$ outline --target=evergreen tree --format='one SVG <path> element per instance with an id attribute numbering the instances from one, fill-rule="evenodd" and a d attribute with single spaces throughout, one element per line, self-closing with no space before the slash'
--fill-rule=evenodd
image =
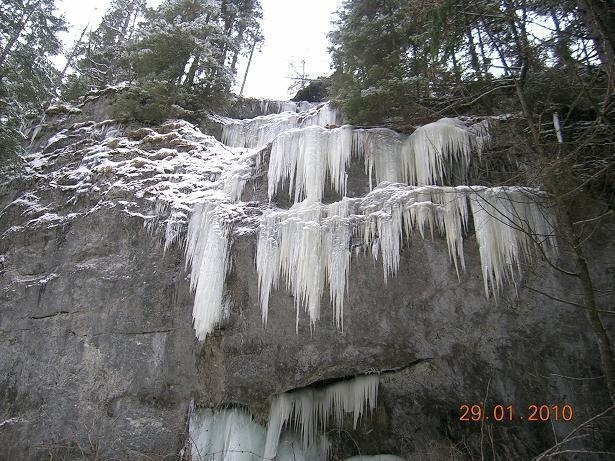
<path id="1" fill-rule="evenodd" d="M 54 0 L 4 0 L 0 15 L 0 155 L 7 156 L 14 152 L 23 138 L 22 131 L 27 123 L 41 115 L 45 107 L 51 100 L 55 77 L 53 67 L 49 61 L 49 57 L 58 53 L 60 49 L 60 43 L 56 34 L 64 28 L 64 22 L 56 13 Z"/>
<path id="2" fill-rule="evenodd" d="M 153 76 L 173 84 L 204 91 L 205 93 L 228 92 L 236 72 L 236 66 L 239 54 L 250 47 L 255 39 L 260 39 L 260 27 L 259 20 L 261 16 L 260 3 L 255 0 L 227 0 L 220 2 L 209 0 L 167 0 L 157 10 L 149 12 L 148 25 L 142 29 L 140 41 L 136 44 L 133 59 L 134 69 L 138 77 Z"/>
<path id="3" fill-rule="evenodd" d="M 541 73 L 554 71 L 565 54 L 573 66 L 584 66 L 595 69 L 595 51 L 603 58 L 603 70 L 610 72 L 607 34 L 603 30 L 607 19 L 592 23 L 593 16 L 578 7 L 575 1 L 502 0 L 498 1 L 478 0 L 470 3 L 459 0 L 435 0 L 424 2 L 405 0 L 347 0 L 343 5 L 335 30 L 331 34 L 333 62 L 336 70 L 332 90 L 353 121 L 374 123 L 388 117 L 407 116 L 422 106 L 429 106 L 441 111 L 455 101 L 465 104 L 504 79 L 518 79 L 523 82 Z M 591 40 L 596 36 L 607 37 Z"/>
<path id="4" fill-rule="evenodd" d="M 78 40 L 68 59 L 71 70 L 66 79 L 62 93 L 63 98 L 73 100 L 81 96 L 89 90 L 115 84 L 129 79 L 133 76 L 130 71 L 129 50 L 132 45 L 139 26 L 139 21 L 143 19 L 146 9 L 146 0 L 112 0 L 96 30 L 89 33 L 86 41 Z"/>
<path id="5" fill-rule="evenodd" d="M 148 10 L 145 21 L 141 25 L 129 50 L 128 61 L 136 82 L 131 95 L 117 104 L 118 116 L 122 118 L 134 116 L 145 121 L 155 121 L 165 117 L 177 115 L 178 106 L 190 110 L 197 111 L 205 108 L 213 110 L 226 102 L 235 77 L 238 57 L 262 39 L 260 28 L 261 8 L 258 0 L 167 0 L 154 10 Z M 152 94 L 165 95 L 162 107 L 160 101 L 152 98 Z"/>

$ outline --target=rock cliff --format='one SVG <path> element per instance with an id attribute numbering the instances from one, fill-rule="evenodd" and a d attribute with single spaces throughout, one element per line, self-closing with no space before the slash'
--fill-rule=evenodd
<path id="1" fill-rule="evenodd" d="M 204 415 L 223 414 L 231 408 L 254 418 L 253 425 L 267 428 L 275 396 L 322 389 L 363 376 L 378 375 L 378 400 L 372 409 L 359 398 L 363 411 L 355 427 L 351 414 L 321 429 L 328 439 L 328 454 L 304 454 L 297 438 L 296 456 L 338 458 L 389 453 L 407 459 L 529 459 L 555 444 L 575 426 L 609 406 L 594 340 L 581 309 L 547 299 L 526 287 L 545 288 L 573 300 L 580 290 L 537 261 L 524 267 L 517 280 L 486 296 L 483 277 L 485 263 L 475 239 L 477 223 L 468 224 L 463 251 L 466 270 L 457 272 L 449 254 L 451 246 L 440 232 L 401 239 L 397 269 L 385 279 L 383 227 L 367 241 L 360 232 L 368 205 L 354 215 L 347 247 L 352 260 L 343 289 L 343 329 L 333 308 L 330 290 L 324 289 L 317 319 L 285 278 L 269 293 L 267 324 L 262 323 L 262 298 L 257 249 L 267 213 L 293 208 L 292 187 L 284 180 L 270 201 L 269 170 L 276 135 L 315 126 L 337 129 L 341 116 L 315 105 L 249 104 L 245 116 L 257 116 L 257 122 L 213 117 L 206 126 L 220 125 L 217 139 L 178 119 L 150 128 L 121 125 L 109 119 L 104 95 L 91 100 L 78 111 L 57 110 L 34 138 L 19 173 L 3 179 L 0 192 L 0 459 L 210 459 L 198 449 Z M 225 205 L 215 211 L 217 234 L 224 233 L 224 248 L 205 241 L 198 255 L 209 269 L 197 274 L 186 261 L 189 222 L 202 203 Z M 361 159 L 350 155 L 342 173 L 347 198 L 362 200 L 370 194 L 370 180 Z M 461 405 L 514 406 L 514 421 L 460 421 Z M 608 287 L 614 274 L 612 238 L 590 249 L 596 280 Z M 574 407 L 574 421 L 527 422 L 530 404 L 565 405 Z M 502 120 L 491 128 L 492 152 L 506 146 L 514 121 Z M 336 203 L 342 196 L 329 169 L 318 202 Z M 221 309 L 213 327 L 196 335 L 194 327 L 208 309 Z M 580 441 L 581 446 L 606 447 L 615 442 L 596 432 Z M 199 305 L 198 296 L 209 301 L 219 287 L 219 306 Z M 391 181 L 375 166 L 373 182 Z M 486 160 L 473 152 L 466 168 Z M 190 285 L 198 275 L 196 304 Z M 212 271 L 222 275 L 222 285 L 214 283 Z M 224 267 L 217 268 L 217 254 L 224 255 Z M 612 304 L 613 294 L 605 295 L 602 303 Z M 281 442 L 277 458 L 286 456 Z"/>

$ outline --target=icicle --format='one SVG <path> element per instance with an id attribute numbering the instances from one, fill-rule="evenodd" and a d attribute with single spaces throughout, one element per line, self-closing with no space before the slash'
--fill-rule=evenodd
<path id="1" fill-rule="evenodd" d="M 197 409 L 190 414 L 189 429 L 191 445 L 191 456 L 193 461 L 255 461 L 269 458 L 263 456 L 265 449 L 267 433 L 264 427 L 255 422 L 250 414 L 240 409 L 228 409 L 217 411 L 209 409 Z M 278 443 L 276 461 L 325 461 L 330 450 L 330 443 L 324 435 L 319 437 L 310 447 L 304 448 L 299 437 L 291 433 L 283 433 Z"/>
<path id="2" fill-rule="evenodd" d="M 488 141 L 489 124 L 486 122 L 468 127 L 458 119 L 443 118 L 437 121 L 420 127 L 407 138 L 391 130 L 385 129 L 354 130 L 354 152 L 365 159 L 365 170 L 369 177 L 370 189 L 381 182 L 401 182 L 411 185 L 431 185 L 442 184 L 451 177 L 453 167 L 458 166 L 461 175 L 457 182 L 464 182 L 467 176 L 472 150 L 477 150 L 480 154 Z"/>
<path id="3" fill-rule="evenodd" d="M 224 192 L 230 197 L 231 201 L 235 202 L 240 201 L 242 196 L 245 185 L 248 180 L 246 176 L 241 174 L 236 174 L 227 179 L 224 183 Z"/>
<path id="4" fill-rule="evenodd" d="M 401 173 L 401 150 L 404 137 L 392 130 L 381 128 L 376 129 L 362 130 L 354 130 L 353 147 L 354 155 L 364 159 L 365 171 L 369 178 L 370 190 L 374 188 L 374 178 L 377 185 L 383 182 L 402 182 L 403 180 Z"/>
<path id="5" fill-rule="evenodd" d="M 267 324 L 269 296 L 272 290 L 277 289 L 279 279 L 283 277 L 287 289 L 293 293 L 297 318 L 301 307 L 309 313 L 311 327 L 318 321 L 325 284 L 329 283 L 329 292 L 337 327 L 343 328 L 344 300 L 351 263 L 351 241 L 354 234 L 362 235 L 364 247 L 370 250 L 374 259 L 382 258 L 384 281 L 395 275 L 399 269 L 403 235 L 409 241 L 415 230 L 423 238 L 434 238 L 434 232 L 445 238 L 450 259 L 458 276 L 465 267 L 463 236 L 468 230 L 469 199 L 476 229 L 486 294 L 499 292 L 506 280 L 514 280 L 523 258 L 529 260 L 537 245 L 547 252 L 555 251 L 554 226 L 547 214 L 541 194 L 530 189 L 514 188 L 483 188 L 427 186 L 417 187 L 383 183 L 362 199 L 347 199 L 328 205 L 306 201 L 296 204 L 288 210 L 270 211 L 264 214 L 259 231 L 256 262 L 259 279 L 259 291 L 263 322 Z"/>
<path id="6" fill-rule="evenodd" d="M 324 190 L 326 176 L 330 177 L 332 188 L 343 196 L 346 192 L 346 170 L 353 155 L 363 158 L 371 189 L 383 182 L 402 182 L 412 185 L 423 185 L 442 184 L 453 177 L 453 172 L 458 170 L 460 177 L 455 179 L 462 182 L 466 179 L 472 151 L 477 150 L 480 154 L 489 140 L 489 129 L 488 120 L 468 127 L 459 120 L 446 118 L 418 128 L 412 135 L 406 137 L 386 128 L 352 130 L 350 126 L 329 130 L 315 127 L 304 129 L 290 130 L 278 136 L 273 142 L 269 167 L 269 186 L 268 191 L 270 200 L 276 194 L 281 183 L 288 181 L 291 195 L 294 187 L 294 198 L 295 204 L 305 197 L 313 201 L 320 201 Z"/>
<path id="7" fill-rule="evenodd" d="M 404 143 L 402 150 L 402 171 L 404 182 L 408 184 L 421 185 L 442 184 L 447 176 L 454 163 L 458 163 L 463 176 L 459 178 L 460 182 L 465 182 L 466 174 L 470 161 L 474 136 L 463 123 L 456 119 L 443 118 L 435 122 L 419 127 Z"/>
<path id="8" fill-rule="evenodd" d="M 488 298 L 490 290 L 495 296 L 500 292 L 505 281 L 510 280 L 514 282 L 517 273 L 521 271 L 521 259 L 531 261 L 534 249 L 539 246 L 548 255 L 553 255 L 556 251 L 555 226 L 542 203 L 544 196 L 534 190 L 522 188 L 477 188 L 470 195 L 471 205 L 481 261 L 485 293 Z"/>
<path id="9" fill-rule="evenodd" d="M 169 217 L 167 219 L 167 224 L 165 230 L 165 239 L 163 251 L 165 252 L 175 243 L 180 240 L 184 226 L 184 220 L 186 219 L 186 215 L 183 211 L 173 210 L 169 213 Z"/>
<path id="10" fill-rule="evenodd" d="M 203 340 L 228 314 L 228 308 L 223 301 L 224 283 L 228 267 L 228 227 L 218 218 L 216 204 L 211 202 L 206 202 L 196 206 L 189 223 L 187 236 L 186 257 L 186 267 L 191 264 L 191 290 L 195 292 L 193 315 L 195 332 L 198 339 Z"/>
<path id="11" fill-rule="evenodd" d="M 449 254 L 458 274 L 458 266 L 465 268 L 463 253 L 463 233 L 467 230 L 468 211 L 465 190 L 461 188 L 429 186 L 416 188 L 395 184 L 383 184 L 364 198 L 360 207 L 366 217 L 363 226 L 363 237 L 365 246 L 372 247 L 372 254 L 375 260 L 382 256 L 385 281 L 398 272 L 402 237 L 404 233 L 409 240 L 413 229 L 417 229 L 421 237 L 425 238 L 428 230 L 432 240 L 435 229 L 446 238 Z"/>
<path id="12" fill-rule="evenodd" d="M 465 190 L 451 187 L 443 187 L 433 191 L 434 201 L 442 205 L 441 221 L 439 225 L 442 229 L 446 237 L 449 259 L 453 262 L 458 278 L 460 277 L 459 266 L 465 271 L 465 261 L 463 249 L 463 236 L 466 232 L 468 227 L 468 202 L 467 195 Z"/>
<path id="13" fill-rule="evenodd" d="M 319 443 L 318 431 L 324 432 L 328 425 L 329 417 L 332 416 L 335 424 L 340 428 L 343 424 L 344 416 L 348 413 L 352 413 L 354 428 L 356 429 L 358 421 L 363 414 L 376 408 L 379 379 L 378 375 L 367 375 L 357 377 L 347 381 L 338 382 L 324 388 L 308 388 L 278 395 L 272 401 L 264 453 L 265 459 L 273 459 L 276 455 L 281 432 L 284 426 L 291 426 L 299 432 L 304 449 Z"/>
<path id="14" fill-rule="evenodd" d="M 491 134 L 492 127 L 493 121 L 489 118 L 487 118 L 482 121 L 474 124 L 469 127 L 469 131 L 474 135 L 474 140 L 475 148 L 480 158 L 485 149 L 489 147 L 492 141 Z"/>
<path id="15" fill-rule="evenodd" d="M 351 229 L 346 217 L 354 201 L 347 199 L 330 206 L 305 201 L 294 205 L 291 209 L 265 213 L 262 219 L 258 237 L 256 261 L 259 278 L 259 290 L 263 323 L 267 323 L 269 294 L 273 288 L 277 288 L 278 278 L 283 277 L 286 282 L 286 288 L 294 294 L 297 323 L 301 306 L 307 311 L 312 327 L 320 316 L 320 304 L 326 280 L 329 284 L 332 303 L 334 307 L 336 324 L 342 328 L 343 305 L 347 276 L 350 266 L 350 247 Z"/>
<path id="16" fill-rule="evenodd" d="M 315 323 L 320 314 L 320 301 L 324 288 L 324 265 L 322 259 L 322 242 L 320 228 L 321 206 L 317 204 L 310 206 L 303 204 L 298 204 L 290 210 L 266 215 L 262 224 L 257 246 L 257 261 L 263 322 L 267 322 L 268 299 L 271 288 L 276 286 L 278 278 L 282 275 L 286 280 L 286 288 L 294 292 L 298 323 L 300 305 L 304 306 L 309 315 L 311 324 Z M 279 237 L 275 235 L 277 228 Z"/>
<path id="17" fill-rule="evenodd" d="M 269 182 L 268 191 L 270 200 L 277 192 L 279 183 L 290 179 L 289 193 L 292 192 L 293 184 L 295 189 L 294 199 L 295 203 L 300 201 L 305 197 L 311 201 L 320 201 L 324 190 L 326 175 L 330 177 L 332 189 L 345 196 L 346 188 L 346 169 L 350 162 L 352 139 L 352 127 L 348 126 L 330 130 L 315 126 L 307 128 L 292 130 L 282 134 L 275 139 L 272 145 L 268 175 Z"/>

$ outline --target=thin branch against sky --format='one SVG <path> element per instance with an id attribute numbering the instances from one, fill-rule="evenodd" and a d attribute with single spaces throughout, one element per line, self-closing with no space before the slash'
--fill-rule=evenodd
<path id="1" fill-rule="evenodd" d="M 289 78 L 289 64 L 305 60 L 306 73 L 314 77 L 331 74 L 329 57 L 327 50 L 329 43 L 327 37 L 339 0 L 261 0 L 263 11 L 263 30 L 265 41 L 261 52 L 255 55 L 250 70 L 244 94 L 248 96 L 282 99 L 288 98 L 287 90 L 291 82 Z M 242 75 L 246 62 L 245 58 L 241 64 L 239 74 Z"/>

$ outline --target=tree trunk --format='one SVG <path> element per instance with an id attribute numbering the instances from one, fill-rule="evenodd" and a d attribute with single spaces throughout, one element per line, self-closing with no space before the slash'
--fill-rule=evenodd
<path id="1" fill-rule="evenodd" d="M 481 32 L 479 25 L 476 29 L 481 56 L 481 60 L 483 69 L 483 74 L 487 79 L 489 71 L 490 62 L 487 57 L 483 40 Z"/>
<path id="2" fill-rule="evenodd" d="M 254 40 L 249 57 L 246 69 L 242 83 L 239 95 L 242 96 L 247 78 L 253 55 L 257 42 L 258 41 Z"/>
<path id="3" fill-rule="evenodd" d="M 184 84 L 188 87 L 193 85 L 197 70 L 199 65 L 200 57 L 200 53 L 197 53 L 192 62 L 186 77 Z"/>
<path id="4" fill-rule="evenodd" d="M 582 286 L 586 316 L 592 328 L 596 341 L 598 347 L 601 365 L 611 402 L 615 405 L 615 361 L 610 339 L 598 314 L 593 283 L 579 236 L 575 232 L 570 215 L 564 210 L 565 225 L 570 236 L 573 250 L 576 257 L 577 269 Z"/>
<path id="5" fill-rule="evenodd" d="M 612 0 L 576 0 L 579 9 L 582 17 L 594 41 L 602 63 L 609 77 L 610 88 L 612 89 L 615 84 L 615 6 Z"/>
<path id="6" fill-rule="evenodd" d="M 0 55 L 0 67 L 3 66 L 8 56 L 12 49 L 15 44 L 19 39 L 23 30 L 29 21 L 31 17 L 41 2 L 41 0 L 39 0 L 33 5 L 31 5 L 30 2 L 24 7 L 24 12 L 18 28 L 13 34 Z M 28 12 L 28 10 L 31 6 L 31 8 Z"/>
<path id="7" fill-rule="evenodd" d="M 470 55 L 470 59 L 472 67 L 475 72 L 475 74 L 478 79 L 482 79 L 482 73 L 477 52 L 476 51 L 476 47 L 472 33 L 471 27 L 467 27 L 466 32 L 467 37 L 468 41 L 468 47 Z"/>
<path id="8" fill-rule="evenodd" d="M 236 47 L 233 52 L 233 55 L 231 65 L 231 71 L 234 76 L 236 72 L 236 67 L 240 50 L 242 47 L 243 36 L 245 28 L 246 27 L 242 27 L 238 30 L 238 34 L 236 38 Z"/>
<path id="9" fill-rule="evenodd" d="M 71 65 L 76 55 L 85 35 L 85 34 L 90 26 L 89 22 L 83 30 L 79 38 L 75 43 L 71 52 L 67 59 L 65 66 L 57 77 L 54 84 L 53 92 L 52 92 L 54 96 L 59 96 L 59 90 L 61 86 L 67 71 Z"/>

